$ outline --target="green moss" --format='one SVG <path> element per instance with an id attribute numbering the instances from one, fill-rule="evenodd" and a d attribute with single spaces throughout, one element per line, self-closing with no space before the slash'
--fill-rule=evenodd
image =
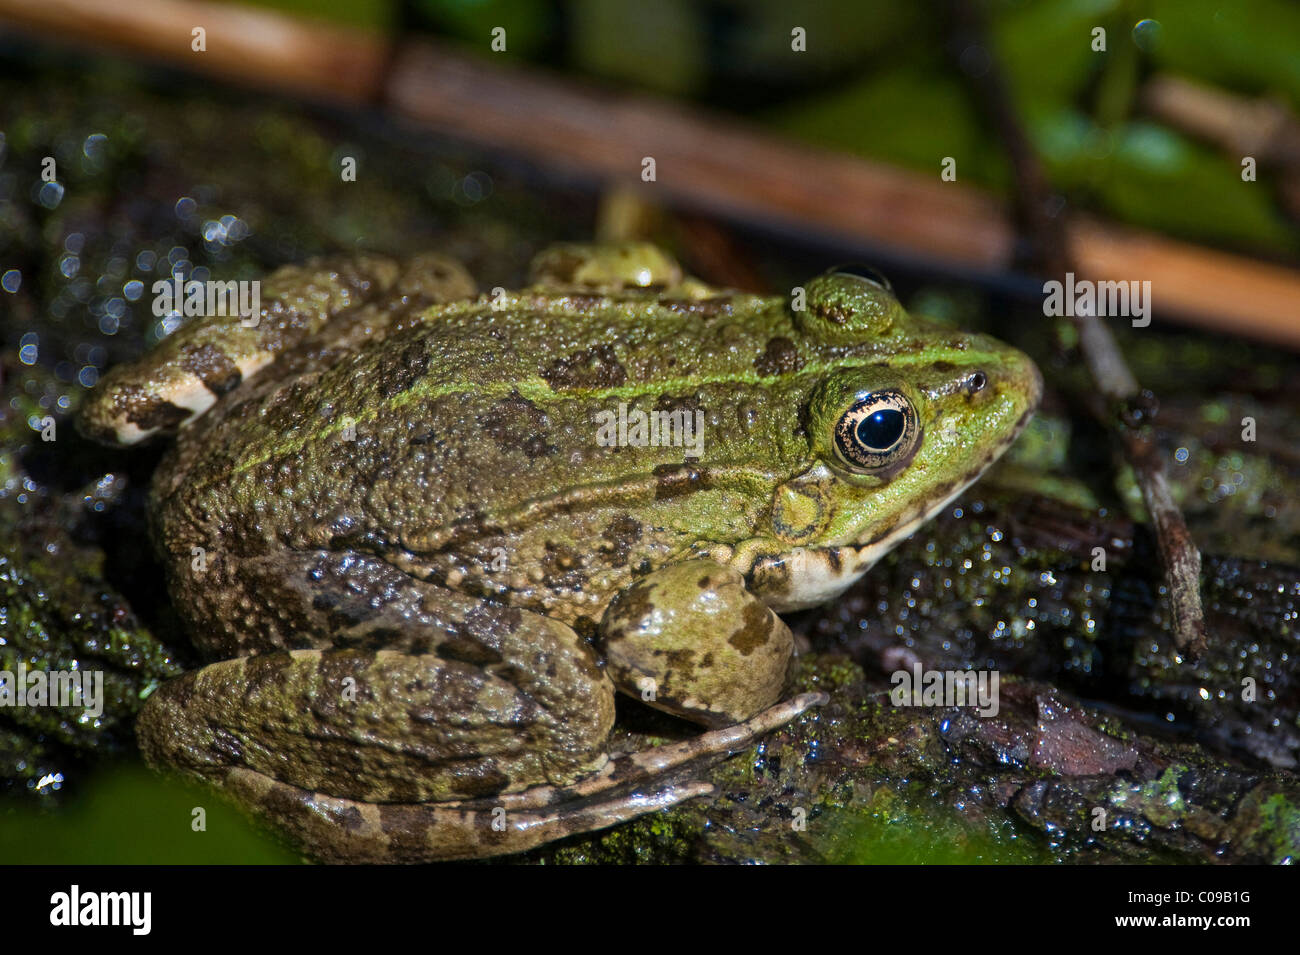
<path id="1" fill-rule="evenodd" d="M 1262 842 L 1266 842 L 1271 850 L 1273 864 L 1294 863 L 1300 853 L 1300 809 L 1292 796 L 1278 793 L 1266 799 L 1260 809 L 1260 825 L 1255 836 Z"/>

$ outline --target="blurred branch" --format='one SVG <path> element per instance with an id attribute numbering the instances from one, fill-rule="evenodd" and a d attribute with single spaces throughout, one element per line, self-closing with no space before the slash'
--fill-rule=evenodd
<path id="1" fill-rule="evenodd" d="M 1262 165 L 1300 167 L 1300 122 L 1282 102 L 1239 96 L 1170 75 L 1152 77 L 1143 88 L 1142 103 L 1151 113 L 1164 122 L 1215 143 L 1239 157 L 1252 156 Z"/>
<path id="2" fill-rule="evenodd" d="M 40 35 L 74 39 L 101 48 L 122 50 L 145 55 L 198 73 L 218 76 L 236 83 L 322 99 L 356 103 L 375 100 L 384 79 L 387 43 L 382 39 L 252 7 L 199 0 L 132 0 L 123 3 L 104 0 L 0 0 L 0 17 L 43 31 Z M 205 52 L 193 51 L 193 29 L 203 28 Z"/>
<path id="3" fill-rule="evenodd" d="M 939 269 L 1004 277 L 1015 267 L 1016 229 L 1002 202 L 978 190 L 924 174 L 798 145 L 737 122 L 658 99 L 604 92 L 522 67 L 503 55 L 473 57 L 451 51 L 429 40 L 386 42 L 363 33 L 308 23 L 264 10 L 190 0 L 40 0 L 0 0 L 0 20 L 97 47 L 129 50 L 240 84 L 351 104 L 374 103 L 435 131 L 529 158 L 539 165 L 611 185 L 625 185 L 698 212 L 725 216 L 860 247 L 872 245 L 919 257 Z M 1119 280 L 1138 272 L 1150 279 L 1163 316 L 1239 336 L 1243 334 L 1300 348 L 1300 324 L 1294 316 L 1300 297 L 1300 272 L 1110 225 L 1076 223 L 1066 228 L 1066 241 L 1077 278 Z M 207 53 L 190 52 L 190 30 L 201 24 L 207 31 Z M 643 157 L 656 159 L 657 182 L 644 184 L 640 178 Z"/>
<path id="4" fill-rule="evenodd" d="M 1174 619 L 1174 639 L 1178 648 L 1196 659 L 1208 649 L 1200 590 L 1201 556 L 1172 495 L 1151 424 L 1157 408 L 1155 397 L 1141 389 L 1106 325 L 1094 314 L 1074 314 L 1070 320 L 1078 330 L 1080 350 L 1099 392 L 1107 399 L 1107 425 L 1117 433 L 1139 485 L 1156 534 Z M 1005 145 L 1016 175 L 1018 201 L 1043 274 L 1063 277 L 1074 268 L 1071 255 L 1079 252 L 1068 231 L 1064 205 L 1055 210 L 1049 180 L 1016 112 L 982 22 L 979 5 L 957 0 L 952 4 L 956 55 L 973 45 L 985 48 L 987 67 L 971 77 L 972 85 Z M 1135 262 L 1125 263 L 1130 275 L 1144 274 Z"/>
<path id="5" fill-rule="evenodd" d="M 1163 122 L 1215 144 L 1236 161 L 1253 156 L 1260 168 L 1274 170 L 1279 184 L 1279 195 L 1292 219 L 1300 220 L 1300 119 L 1281 101 L 1239 96 L 1173 76 L 1153 77 L 1144 87 L 1142 101 L 1147 110 Z"/>

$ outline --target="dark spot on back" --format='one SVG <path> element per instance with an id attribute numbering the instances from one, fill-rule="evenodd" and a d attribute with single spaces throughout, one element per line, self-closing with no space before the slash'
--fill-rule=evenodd
<path id="1" fill-rule="evenodd" d="M 618 387 L 625 383 L 627 375 L 623 366 L 619 363 L 615 349 L 610 344 L 600 344 L 555 360 L 540 370 L 539 374 L 555 390 L 586 388 L 592 389 Z"/>
<path id="2" fill-rule="evenodd" d="M 211 344 L 205 344 L 200 346 L 187 346 L 182 349 L 181 366 L 198 377 L 209 391 L 218 396 L 226 394 L 240 384 L 242 375 L 238 367 L 222 350 Z"/>
<path id="3" fill-rule="evenodd" d="M 603 529 L 602 538 L 611 545 L 607 553 L 607 562 L 612 566 L 622 566 L 628 562 L 634 545 L 639 542 L 643 534 L 643 524 L 625 513 L 617 516 Z"/>
<path id="4" fill-rule="evenodd" d="M 410 389 L 427 374 L 431 358 L 428 346 L 422 341 L 413 341 L 399 351 L 383 353 L 376 376 L 386 397 L 393 397 Z"/>
<path id="5" fill-rule="evenodd" d="M 696 411 L 706 411 L 700 404 L 698 395 L 683 395 L 677 396 L 665 393 L 661 393 L 657 398 L 653 410 L 673 413 L 678 411 L 692 414 Z"/>
<path id="6" fill-rule="evenodd" d="M 522 397 L 516 389 L 511 394 L 497 402 L 481 419 L 483 430 L 497 445 L 502 451 L 522 450 L 530 459 L 549 455 L 557 452 L 557 447 L 547 442 L 549 422 L 547 414 L 530 401 Z"/>
<path id="7" fill-rule="evenodd" d="M 799 356 L 797 347 L 791 339 L 778 335 L 767 342 L 764 352 L 755 359 L 754 366 L 757 372 L 764 377 L 771 377 L 791 373 L 799 370 L 804 364 L 804 360 Z"/>

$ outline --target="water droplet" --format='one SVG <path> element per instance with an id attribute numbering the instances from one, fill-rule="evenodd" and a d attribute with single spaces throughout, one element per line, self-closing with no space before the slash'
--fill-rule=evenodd
<path id="1" fill-rule="evenodd" d="M 38 203 L 48 209 L 54 209 L 60 204 L 65 191 L 63 185 L 57 182 L 46 182 L 40 187 L 37 197 Z"/>
<path id="2" fill-rule="evenodd" d="M 1139 21 L 1132 29 L 1132 37 L 1134 42 L 1143 52 L 1150 53 L 1156 49 L 1160 42 L 1163 29 L 1159 21 L 1148 18 Z"/>

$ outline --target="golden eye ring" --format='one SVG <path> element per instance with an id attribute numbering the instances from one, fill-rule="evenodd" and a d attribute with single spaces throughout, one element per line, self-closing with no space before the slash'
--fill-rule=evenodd
<path id="1" fill-rule="evenodd" d="M 883 390 L 859 395 L 839 418 L 834 429 L 833 445 L 837 456 L 844 465 L 856 472 L 869 473 L 887 470 L 909 459 L 914 451 L 919 433 L 917 412 L 905 395 L 895 390 Z"/>

